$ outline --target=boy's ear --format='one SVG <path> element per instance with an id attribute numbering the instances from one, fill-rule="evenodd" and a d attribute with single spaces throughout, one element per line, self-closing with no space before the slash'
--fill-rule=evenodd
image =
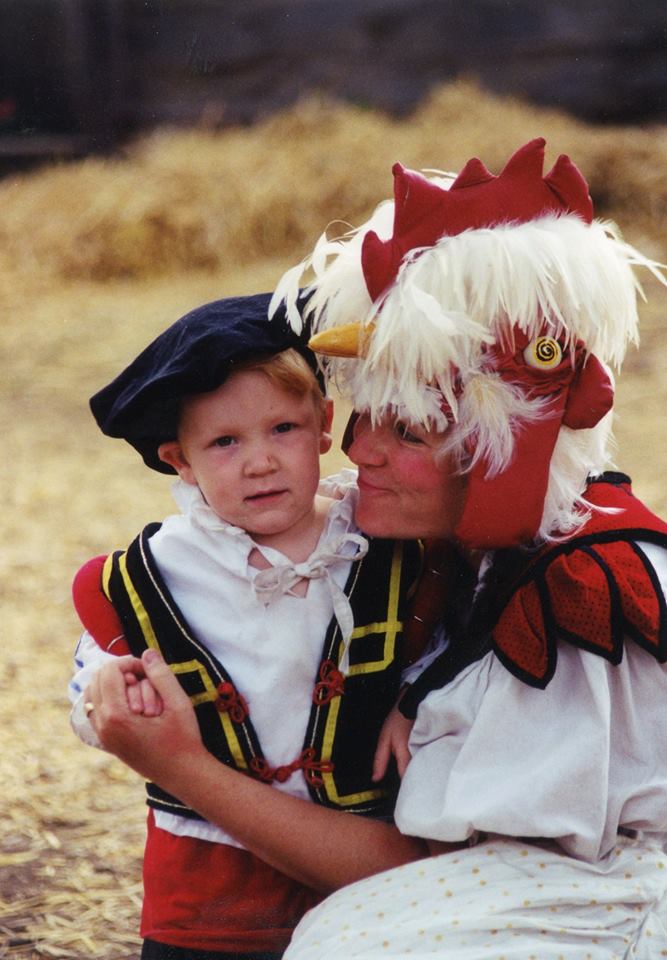
<path id="1" fill-rule="evenodd" d="M 181 480 L 192 485 L 196 485 L 196 480 L 193 472 L 186 458 L 180 443 L 176 440 L 161 443 L 157 451 L 159 459 L 176 470 Z"/>
<path id="2" fill-rule="evenodd" d="M 333 441 L 331 432 L 332 428 L 334 409 L 333 400 L 328 397 L 325 401 L 325 406 L 322 429 L 320 440 L 320 454 L 324 454 L 330 450 Z"/>

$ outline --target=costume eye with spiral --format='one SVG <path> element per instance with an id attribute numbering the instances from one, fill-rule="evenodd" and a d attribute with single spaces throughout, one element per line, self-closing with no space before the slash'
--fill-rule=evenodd
<path id="1" fill-rule="evenodd" d="M 527 364 L 532 367 L 541 370 L 551 370 L 558 366 L 562 360 L 563 352 L 559 343 L 556 339 L 546 336 L 540 336 L 530 342 L 525 348 L 523 352 L 524 359 Z"/>

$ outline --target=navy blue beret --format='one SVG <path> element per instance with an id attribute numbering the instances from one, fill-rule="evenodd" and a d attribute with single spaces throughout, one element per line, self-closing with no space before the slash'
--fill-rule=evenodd
<path id="1" fill-rule="evenodd" d="M 161 443 L 176 438 L 181 401 L 186 395 L 207 392 L 220 386 L 238 363 L 260 356 L 270 356 L 290 348 L 297 348 L 317 374 L 316 358 L 307 347 L 308 331 L 298 336 L 291 330 L 282 307 L 268 320 L 269 293 L 217 300 L 198 307 L 178 320 L 155 339 L 108 385 L 95 394 L 90 401 L 91 410 L 102 432 L 108 436 L 125 439 L 139 452 L 148 466 L 163 473 L 176 473 L 158 458 L 157 449 Z"/>

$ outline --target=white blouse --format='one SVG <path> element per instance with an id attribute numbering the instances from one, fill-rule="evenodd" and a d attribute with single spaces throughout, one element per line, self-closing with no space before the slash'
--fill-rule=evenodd
<path id="1" fill-rule="evenodd" d="M 432 691 L 420 705 L 410 741 L 412 757 L 400 789 L 395 820 L 403 833 L 447 841 L 463 841 L 478 831 L 514 837 L 554 838 L 568 854 L 591 863 L 610 852 L 620 830 L 667 836 L 667 667 L 628 638 L 621 663 L 615 667 L 601 657 L 560 642 L 555 676 L 544 690 L 532 688 L 514 677 L 491 652 L 468 668 L 442 689 Z M 667 550 L 645 543 L 640 544 L 656 571 L 663 593 L 667 593 Z"/>

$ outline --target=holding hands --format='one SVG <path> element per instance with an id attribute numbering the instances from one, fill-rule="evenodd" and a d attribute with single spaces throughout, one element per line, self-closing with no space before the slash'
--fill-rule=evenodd
<path id="1" fill-rule="evenodd" d="M 133 672 L 129 671 L 124 673 L 128 706 L 132 713 L 140 714 L 147 717 L 160 716 L 163 709 L 163 703 L 157 690 L 147 677 L 140 677 Z"/>
<path id="2" fill-rule="evenodd" d="M 175 769 L 177 756 L 191 760 L 197 752 L 205 752 L 192 705 L 169 667 L 157 651 L 147 650 L 140 660 L 126 655 L 106 664 L 94 675 L 86 692 L 90 720 L 103 747 L 148 779 L 165 784 L 170 772 Z"/>
<path id="3" fill-rule="evenodd" d="M 156 779 L 156 775 L 147 774 L 147 762 L 163 754 L 167 762 L 172 760 L 175 752 L 192 750 L 198 746 L 204 750 L 192 706 L 173 673 L 160 654 L 153 650 L 147 650 L 141 659 L 129 656 L 120 657 L 102 667 L 92 679 L 86 693 L 86 706 L 90 721 L 103 747 L 149 779 Z M 396 704 L 386 719 L 381 731 L 374 759 L 373 780 L 378 783 L 386 775 L 391 756 L 395 760 L 399 774 L 402 778 L 410 760 L 408 743 L 413 721 L 404 717 Z M 150 720 L 160 721 L 151 725 Z"/>

